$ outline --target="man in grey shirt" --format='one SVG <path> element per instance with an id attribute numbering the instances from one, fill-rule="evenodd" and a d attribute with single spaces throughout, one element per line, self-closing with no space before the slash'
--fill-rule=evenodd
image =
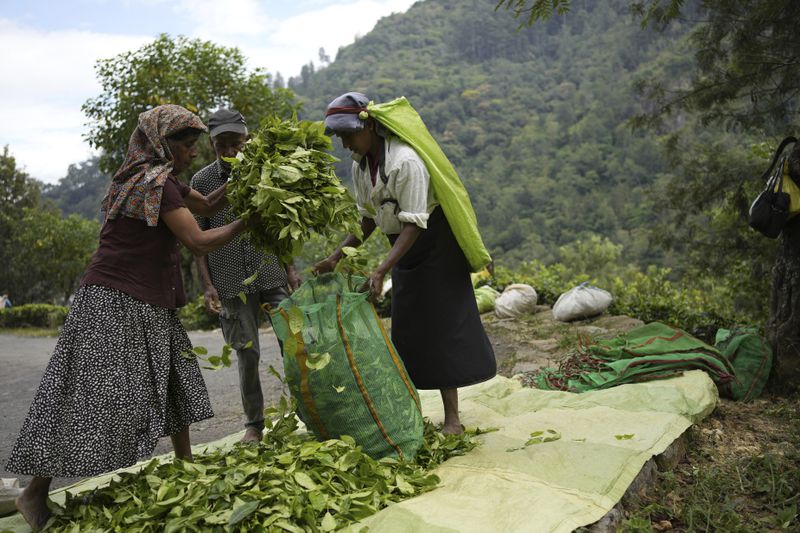
<path id="1" fill-rule="evenodd" d="M 283 266 L 275 255 L 262 253 L 253 247 L 245 236 L 237 238 L 215 252 L 195 258 L 205 293 L 206 308 L 212 313 L 219 314 L 225 341 L 236 349 L 242 402 L 246 418 L 246 431 L 242 441 L 260 440 L 264 426 L 264 403 L 258 370 L 260 355 L 258 329 L 264 315 L 260 305 L 266 303 L 275 308 L 288 294 L 288 288 L 296 288 L 300 282 L 293 265 Z M 203 194 L 207 194 L 227 182 L 231 170 L 221 157 L 235 157 L 247 141 L 247 128 L 243 116 L 235 110 L 221 109 L 210 116 L 208 124 L 211 142 L 217 157 L 214 162 L 197 172 L 191 179 L 191 187 Z M 206 230 L 223 226 L 235 217 L 227 205 L 212 217 L 196 217 L 201 229 Z M 243 281 L 258 271 L 254 283 L 244 286 Z M 245 292 L 247 302 L 243 302 L 238 295 Z"/>

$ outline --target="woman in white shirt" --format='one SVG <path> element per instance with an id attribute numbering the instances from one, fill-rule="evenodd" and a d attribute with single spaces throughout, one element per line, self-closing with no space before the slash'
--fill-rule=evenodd
<path id="1" fill-rule="evenodd" d="M 379 295 L 386 273 L 392 272 L 392 340 L 412 380 L 418 389 L 437 389 L 441 391 L 444 408 L 443 434 L 456 434 L 464 431 L 459 419 L 457 388 L 487 380 L 496 375 L 496 365 L 493 351 L 481 322 L 469 275 L 469 265 L 433 192 L 430 175 L 423 161 L 415 150 L 367 115 L 368 97 L 352 91 L 339 97 L 329 104 L 326 114 L 326 132 L 340 137 L 344 147 L 352 152 L 355 160 L 352 171 L 357 205 L 362 218 L 361 224 L 364 240 L 378 227 L 390 240 L 392 247 L 383 262 L 369 275 L 372 294 Z M 361 241 L 351 234 L 330 256 L 314 266 L 317 273 L 332 271 L 342 256 L 342 247 L 359 245 Z"/>

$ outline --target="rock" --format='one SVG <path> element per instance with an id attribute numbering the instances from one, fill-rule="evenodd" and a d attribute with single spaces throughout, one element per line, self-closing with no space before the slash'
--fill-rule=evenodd
<path id="1" fill-rule="evenodd" d="M 683 459 L 686 455 L 688 439 L 685 433 L 671 443 L 663 453 L 656 456 L 655 459 L 659 471 L 672 471 Z"/>
<path id="2" fill-rule="evenodd" d="M 601 327 L 590 325 L 580 326 L 577 328 L 578 332 L 586 334 L 592 336 L 597 335 L 601 335 L 608 334 L 609 330 Z"/>
<path id="3" fill-rule="evenodd" d="M 673 524 L 668 520 L 662 520 L 658 522 L 651 524 L 654 530 L 659 531 L 667 531 L 673 529 Z"/>
<path id="4" fill-rule="evenodd" d="M 640 320 L 623 315 L 604 315 L 594 320 L 593 325 L 599 327 L 620 332 L 625 332 L 643 325 L 645 323 Z"/>
<path id="5" fill-rule="evenodd" d="M 524 361 L 520 361 L 515 364 L 512 370 L 511 374 L 514 375 L 520 374 L 536 370 L 549 365 L 544 365 L 538 362 Z"/>
<path id="6" fill-rule="evenodd" d="M 617 530 L 624 517 L 620 504 L 618 504 L 610 510 L 602 519 L 592 525 L 588 530 L 592 533 L 615 533 Z"/>

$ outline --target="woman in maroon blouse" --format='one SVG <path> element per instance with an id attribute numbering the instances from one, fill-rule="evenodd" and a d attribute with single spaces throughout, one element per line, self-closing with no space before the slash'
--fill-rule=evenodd
<path id="1" fill-rule="evenodd" d="M 180 271 L 178 241 L 199 256 L 225 245 L 245 228 L 240 220 L 219 228 L 202 232 L 191 213 L 210 216 L 226 204 L 225 185 L 205 197 L 176 179 L 190 164 L 196 154 L 195 142 L 207 129 L 198 116 L 177 105 L 163 105 L 141 114 L 131 138 L 125 162 L 115 175 L 102 205 L 106 215 L 98 248 L 87 269 L 30 410 L 7 465 L 8 471 L 35 476 L 17 501 L 18 509 L 35 531 L 45 525 L 49 517 L 46 501 L 52 477 L 91 476 L 134 464 L 140 458 L 151 454 L 159 438 L 170 435 L 177 458 L 191 459 L 189 424 L 213 416 L 205 385 L 196 360 L 180 355 L 193 347 L 175 312 L 187 302 Z"/>

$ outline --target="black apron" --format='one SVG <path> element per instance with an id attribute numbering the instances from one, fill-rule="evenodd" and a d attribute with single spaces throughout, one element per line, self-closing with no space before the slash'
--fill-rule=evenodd
<path id="1" fill-rule="evenodd" d="M 427 229 L 423 230 L 411 248 L 392 269 L 392 340 L 413 382 L 418 389 L 449 389 L 475 384 L 492 378 L 496 373 L 495 355 L 482 324 L 469 274 L 468 263 L 452 232 L 441 207 L 437 207 L 428 220 Z M 398 235 L 390 235 L 389 240 L 393 244 Z"/>

